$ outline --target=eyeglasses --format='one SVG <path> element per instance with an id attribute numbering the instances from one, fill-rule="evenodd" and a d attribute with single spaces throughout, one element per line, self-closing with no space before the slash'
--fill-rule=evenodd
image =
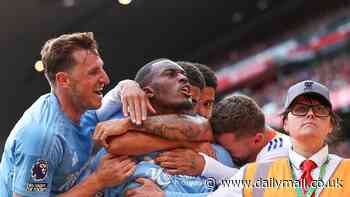
<path id="1" fill-rule="evenodd" d="M 290 110 L 291 113 L 296 116 L 305 116 L 309 111 L 311 107 L 313 113 L 318 117 L 328 117 L 330 114 L 330 109 L 327 107 L 323 105 L 317 104 L 319 105 L 310 105 L 300 104 L 298 103 L 294 105 Z"/>

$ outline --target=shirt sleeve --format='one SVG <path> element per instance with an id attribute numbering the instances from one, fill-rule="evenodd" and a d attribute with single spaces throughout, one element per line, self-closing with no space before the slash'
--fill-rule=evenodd
<path id="1" fill-rule="evenodd" d="M 197 193 L 191 194 L 187 193 L 171 192 L 165 192 L 165 196 L 168 197 L 183 197 L 187 196 L 194 197 L 202 197 L 206 196 L 211 197 L 243 197 L 243 191 L 244 185 L 239 183 L 242 183 L 244 174 L 245 166 L 244 166 L 232 177 L 230 179 L 222 180 L 223 182 L 222 183 L 217 190 L 211 193 Z"/>
<path id="2" fill-rule="evenodd" d="M 110 119 L 115 113 L 123 111 L 122 110 L 122 105 L 121 100 L 119 95 L 120 89 L 120 88 L 121 87 L 117 86 L 111 90 L 103 97 L 101 106 L 96 112 L 97 117 L 99 121 L 104 121 Z"/>
<path id="3" fill-rule="evenodd" d="M 224 165 L 213 158 L 206 155 L 202 153 L 199 153 L 204 157 L 205 163 L 205 165 L 202 174 L 202 176 L 209 178 L 214 178 L 219 184 L 223 179 L 228 178 L 234 176 L 238 171 L 238 169 L 236 168 L 232 168 L 225 165 Z"/>
<path id="4" fill-rule="evenodd" d="M 62 147 L 57 141 L 55 142 L 51 141 L 51 144 L 46 137 L 42 134 L 43 135 L 34 135 L 26 136 L 26 140 L 21 142 L 17 142 L 15 149 L 15 153 L 13 185 L 12 191 L 20 195 L 31 197 L 32 196 L 50 196 L 52 185 L 53 176 L 56 168 L 60 162 L 63 151 Z M 37 134 L 39 133 L 44 133 L 40 131 L 34 131 L 33 133 Z M 37 128 L 32 127 L 31 127 L 25 129 L 35 129 Z"/>
<path id="5" fill-rule="evenodd" d="M 83 115 L 80 121 L 80 124 L 82 128 L 84 133 L 91 136 L 95 130 L 96 126 L 98 122 L 105 121 L 114 118 L 123 118 L 122 109 L 122 105 L 119 96 L 119 86 L 117 86 L 111 90 L 106 94 L 102 100 L 102 104 L 100 108 L 97 110 L 89 110 L 83 114 Z"/>
<path id="6" fill-rule="evenodd" d="M 165 194 L 166 197 L 204 197 L 208 196 L 209 193 L 186 193 L 174 192 L 166 191 Z"/>
<path id="7" fill-rule="evenodd" d="M 221 181 L 221 184 L 217 190 L 212 193 L 211 193 L 207 196 L 212 197 L 243 197 L 243 189 L 244 187 L 243 180 L 245 168 L 245 166 L 244 166 L 232 177 L 230 179 L 226 179 Z"/>

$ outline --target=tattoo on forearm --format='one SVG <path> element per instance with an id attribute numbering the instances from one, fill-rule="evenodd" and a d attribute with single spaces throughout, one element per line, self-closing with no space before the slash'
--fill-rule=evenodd
<path id="1" fill-rule="evenodd" d="M 143 131 L 148 133 L 157 135 L 172 140 L 176 140 L 174 139 L 181 140 L 188 140 L 193 139 L 201 135 L 201 132 L 194 131 L 190 126 L 183 126 L 180 128 L 178 128 L 163 124 L 162 124 L 155 127 L 146 129 L 143 129 Z"/>
<path id="2" fill-rule="evenodd" d="M 149 118 L 142 126 L 142 128 L 137 128 L 137 130 L 148 133 L 156 135 L 172 140 L 194 140 L 202 136 L 207 131 L 203 127 L 200 122 L 198 123 L 192 116 L 192 119 L 182 115 L 165 115 L 163 116 L 154 116 Z"/>

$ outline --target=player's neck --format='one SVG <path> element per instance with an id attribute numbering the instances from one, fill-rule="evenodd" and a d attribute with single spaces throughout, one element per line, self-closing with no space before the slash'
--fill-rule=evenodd
<path id="1" fill-rule="evenodd" d="M 266 144 L 274 138 L 277 134 L 274 130 L 269 129 L 265 129 L 267 130 L 264 132 L 266 132 L 267 140 Z"/>
<path id="2" fill-rule="evenodd" d="M 193 114 L 193 109 L 183 109 L 171 107 L 167 107 L 159 105 L 159 104 L 157 105 L 152 103 L 152 105 L 155 109 L 157 113 L 157 115 L 168 114 L 188 114 L 192 112 Z"/>
<path id="3" fill-rule="evenodd" d="M 157 115 L 172 114 L 189 114 L 194 113 L 190 110 L 179 110 L 163 109 L 156 109 L 157 113 Z"/>
<path id="4" fill-rule="evenodd" d="M 80 108 L 80 105 L 75 104 L 73 100 L 70 96 L 68 96 L 66 92 L 55 89 L 54 92 L 60 104 L 61 109 L 66 115 L 69 119 L 75 123 L 79 124 L 81 116 L 86 110 Z"/>

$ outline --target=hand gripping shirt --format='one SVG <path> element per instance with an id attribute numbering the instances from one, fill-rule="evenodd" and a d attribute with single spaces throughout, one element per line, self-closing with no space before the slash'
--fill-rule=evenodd
<path id="1" fill-rule="evenodd" d="M 89 159 L 92 147 L 91 132 L 92 129 L 81 129 L 81 126 L 74 123 L 61 111 L 59 103 L 56 96 L 51 92 L 42 96 L 29 108 L 26 111 L 11 132 L 6 142 L 0 165 L 0 197 L 12 197 L 13 192 L 25 196 L 53 196 L 67 191 L 78 182 L 81 174 L 89 165 Z M 90 112 L 89 123 L 96 124 L 96 116 L 94 112 Z"/>

